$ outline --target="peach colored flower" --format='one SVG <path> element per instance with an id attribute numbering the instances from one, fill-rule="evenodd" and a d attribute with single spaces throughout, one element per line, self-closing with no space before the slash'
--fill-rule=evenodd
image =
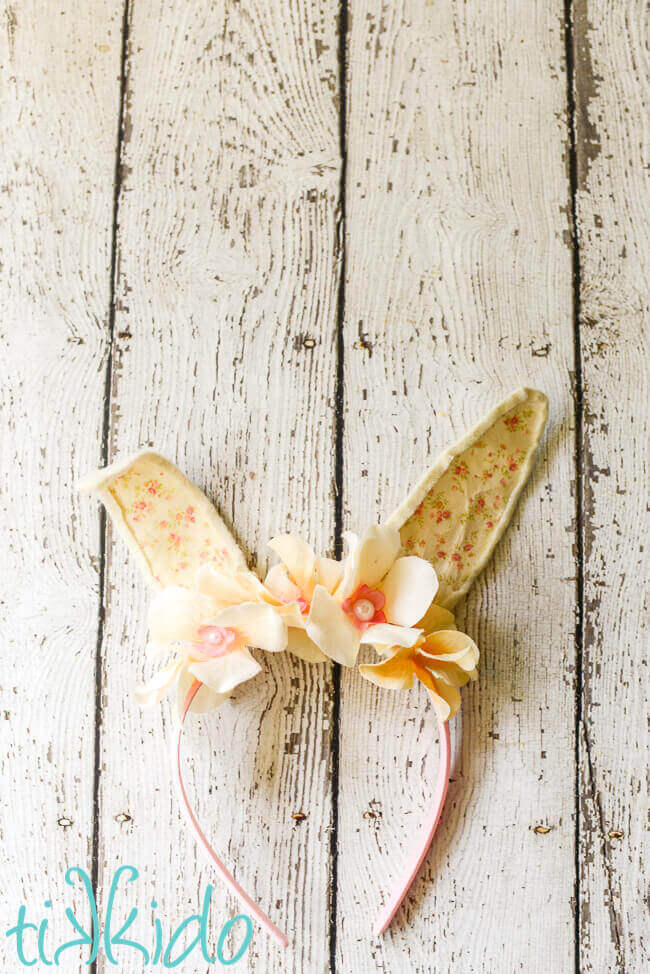
<path id="1" fill-rule="evenodd" d="M 359 669 L 362 676 L 379 686 L 390 689 L 404 689 L 412 687 L 414 678 L 418 679 L 426 688 L 441 719 L 447 720 L 458 712 L 461 702 L 459 688 L 477 677 L 478 649 L 470 637 L 457 631 L 454 626 L 452 614 L 438 606 L 433 606 L 426 621 L 435 629 L 422 637 L 412 647 L 386 646 L 377 646 L 377 650 L 388 657 L 380 663 L 360 665 Z M 438 629 L 439 625 L 448 627 Z"/>

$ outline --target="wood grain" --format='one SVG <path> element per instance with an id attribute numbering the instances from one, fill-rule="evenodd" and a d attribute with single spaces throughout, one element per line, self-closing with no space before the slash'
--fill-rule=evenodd
<path id="1" fill-rule="evenodd" d="M 97 515 L 78 499 L 73 488 L 78 475 L 100 462 L 109 297 L 110 241 L 119 85 L 120 4 L 107 1 L 92 4 L 67 0 L 58 5 L 56 18 L 42 18 L 42 3 L 26 2 L 5 7 L 0 34 L 0 85 L 4 137 L 0 163 L 0 262 L 2 281 L 0 301 L 0 393 L 2 424 L 0 527 L 3 539 L 2 666 L 0 673 L 0 735 L 2 782 L 0 789 L 0 965 L 3 970 L 20 970 L 15 941 L 4 933 L 16 923 L 19 905 L 26 904 L 28 921 L 49 917 L 46 952 L 70 937 L 64 907 L 74 905 L 83 920 L 85 899 L 64 884 L 64 871 L 71 866 L 90 867 L 93 827 L 95 660 L 97 636 L 99 532 Z M 35 934 L 25 935 L 25 955 L 30 961 L 36 954 Z M 60 962 L 76 963 L 80 953 L 71 951 Z"/>
<path id="2" fill-rule="evenodd" d="M 574 811 L 574 607 L 576 570 L 574 542 L 571 251 L 567 245 L 568 179 L 563 4 L 499 2 L 421 4 L 407 1 L 394 4 L 352 3 L 349 60 L 345 325 L 345 516 L 351 528 L 389 514 L 438 453 L 510 391 L 523 383 L 540 387 L 551 400 L 551 423 L 536 473 L 525 492 L 514 524 L 457 618 L 483 649 L 479 685 L 465 693 L 462 715 L 453 726 L 456 755 L 446 813 L 425 867 L 394 924 L 380 942 L 369 945 L 368 932 L 424 817 L 438 767 L 435 721 L 424 692 L 396 695 L 363 684 L 357 673 L 344 674 L 341 709 L 338 970 L 428 972 L 573 971 Z M 544 836 L 533 831 L 539 823 L 551 829 Z"/>
<path id="3" fill-rule="evenodd" d="M 84 903 L 63 881 L 67 866 L 89 866 L 98 844 L 101 904 L 116 867 L 133 862 L 142 876 L 125 900 L 142 911 L 131 933 L 151 945 L 153 924 L 145 905 L 155 896 L 166 932 L 194 911 L 213 876 L 184 827 L 170 784 L 169 711 L 139 712 L 131 689 L 145 673 L 146 612 L 150 595 L 120 540 L 108 535 L 103 573 L 99 511 L 73 490 L 77 477 L 100 464 L 107 431 L 109 460 L 143 445 L 160 449 L 213 498 L 257 568 L 266 566 L 265 540 L 282 530 L 300 531 L 324 552 L 334 546 L 340 503 L 346 528 L 359 529 L 390 513 L 438 453 L 522 382 L 547 391 L 552 415 L 536 471 L 494 560 L 456 617 L 482 648 L 479 685 L 468 690 L 452 731 L 455 754 L 447 810 L 423 870 L 389 932 L 375 943 L 369 933 L 426 810 L 437 769 L 435 722 L 424 692 L 394 695 L 342 673 L 339 729 L 331 727 L 336 683 L 330 670 L 285 658 L 263 659 L 264 674 L 187 733 L 187 777 L 201 820 L 239 879 L 293 941 L 283 956 L 258 930 L 241 969 L 255 973 L 459 974 L 641 972 L 647 969 L 645 833 L 647 760 L 648 521 L 648 90 L 645 7 L 641 0 L 573 0 L 567 36 L 564 1 L 348 0 L 342 11 L 348 42 L 339 44 L 340 5 L 311 0 L 129 2 L 123 104 L 120 112 L 124 0 L 65 0 L 53 7 L 25 0 L 5 6 L 0 34 L 0 102 L 6 137 L 0 157 L 0 371 L 3 426 L 0 515 L 4 552 L 0 689 L 0 967 L 16 970 L 15 951 L 4 935 L 24 902 L 30 919 L 50 918 L 48 949 L 71 934 L 62 907 Z M 237 905 L 216 888 L 211 911 L 212 942 Z M 345 214 L 341 209 L 340 109 L 342 53 L 345 57 Z M 343 216 L 346 263 L 342 332 L 337 322 Z M 337 441 L 343 432 L 342 494 L 335 500 Z M 329 856 L 338 787 L 337 865 Z M 119 970 L 140 971 L 137 954 L 123 952 Z M 94 775 L 99 775 L 99 820 L 93 822 Z M 577 252 L 571 248 L 571 209 L 577 218 Z M 339 379 L 344 380 L 344 410 L 336 416 Z M 71 952 L 66 970 L 87 968 Z M 575 871 L 577 797 L 579 872 Z"/>
<path id="4" fill-rule="evenodd" d="M 335 341 L 335 314 L 338 286 L 338 149 L 336 5 L 292 3 L 204 3 L 134 4 L 129 28 L 122 184 L 119 205 L 117 303 L 110 439 L 110 457 L 149 443 L 169 457 L 213 498 L 258 567 L 266 564 L 265 540 L 287 529 L 302 532 L 322 550 L 332 546 Z M 318 972 L 328 968 L 331 795 L 330 774 L 330 668 L 309 666 L 283 655 L 263 658 L 264 674 L 239 690 L 217 714 L 196 721 L 187 747 L 187 776 L 201 822 L 237 878 L 292 938 L 285 955 L 258 929 L 241 968 L 255 971 Z M 184 827 L 170 781 L 168 750 L 172 729 L 165 711 L 141 714 L 132 697 L 133 681 L 143 673 L 147 594 L 118 539 L 109 548 L 101 749 L 101 887 L 104 892 L 117 862 L 132 861 L 142 870 L 140 901 L 155 896 L 170 925 L 199 908 L 206 885 L 216 879 Z M 218 887 L 213 898 L 211 930 L 216 941 L 222 923 L 240 910 Z M 124 971 L 139 970 L 137 959 L 125 958 Z"/>
<path id="5" fill-rule="evenodd" d="M 575 4 L 573 27 L 576 57 L 578 195 L 576 203 L 580 250 L 581 341 L 584 391 L 584 615 L 583 702 L 581 728 L 580 931 L 581 971 L 642 972 L 650 966 L 645 902 L 648 888 L 647 850 L 648 687 L 647 664 L 648 628 L 647 581 L 650 571 L 647 485 L 650 468 L 648 406 L 649 231 L 648 168 L 650 157 L 646 5 L 640 1 L 623 4 L 582 0 Z"/>

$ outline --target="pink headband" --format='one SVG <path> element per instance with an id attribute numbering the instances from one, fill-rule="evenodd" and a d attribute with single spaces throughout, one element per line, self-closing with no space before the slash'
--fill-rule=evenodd
<path id="1" fill-rule="evenodd" d="M 289 941 L 242 889 L 218 857 L 199 826 L 184 789 L 181 760 L 182 729 L 188 712 L 201 713 L 220 705 L 238 685 L 262 671 L 249 646 L 268 652 L 288 651 L 308 662 L 332 661 L 355 667 L 360 645 L 373 646 L 381 661 L 358 666 L 361 676 L 381 687 L 394 690 L 412 688 L 415 679 L 424 685 L 437 713 L 441 759 L 431 809 L 400 879 L 384 907 L 373 931 L 377 936 L 386 930 L 422 864 L 440 819 L 449 780 L 450 742 L 448 721 L 460 709 L 460 687 L 477 678 L 478 649 L 470 637 L 457 631 L 452 610 L 486 563 L 506 527 L 530 470 L 547 418 L 547 399 L 538 391 L 522 388 L 498 406 L 470 433 L 441 456 L 397 511 L 382 525 L 370 527 L 360 538 L 347 534 L 348 553 L 342 561 L 317 556 L 306 541 L 288 534 L 274 539 L 268 545 L 280 557 L 263 582 L 247 568 L 244 556 L 212 504 L 176 467 L 155 453 L 145 451 L 86 478 L 80 488 L 97 492 L 157 593 L 149 611 L 150 652 L 167 660 L 150 681 L 135 692 L 142 706 L 158 703 L 171 689 L 175 690 L 178 725 L 173 758 L 179 795 L 186 818 L 226 886 L 283 947 Z"/>

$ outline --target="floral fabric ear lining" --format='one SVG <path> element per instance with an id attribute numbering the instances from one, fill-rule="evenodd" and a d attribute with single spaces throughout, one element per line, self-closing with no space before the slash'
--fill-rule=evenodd
<path id="1" fill-rule="evenodd" d="M 441 760 L 431 810 L 401 878 L 383 910 L 373 932 L 380 935 L 390 923 L 420 867 L 438 825 L 450 774 L 449 720 L 460 708 L 460 687 L 477 677 L 479 650 L 469 636 L 457 631 L 452 610 L 486 563 L 506 527 L 530 470 L 547 418 L 547 397 L 532 389 L 521 389 L 503 402 L 456 445 L 441 455 L 420 483 L 385 524 L 369 527 L 361 537 L 347 533 L 348 555 L 340 562 L 316 555 L 305 540 L 286 534 L 268 543 L 279 559 L 263 581 L 247 568 L 245 557 L 210 501 L 176 467 L 155 453 L 143 452 L 89 476 L 78 486 L 98 494 L 156 592 L 149 612 L 150 654 L 165 660 L 150 681 L 135 692 L 142 706 L 156 704 L 173 691 L 178 722 L 173 758 L 178 792 L 185 816 L 225 884 L 279 943 L 286 947 L 287 938 L 238 885 L 209 844 L 191 808 L 183 784 L 181 757 L 182 727 L 189 712 L 202 713 L 220 705 L 238 685 L 260 673 L 261 667 L 249 649 L 291 653 L 308 662 L 332 661 L 354 667 L 361 644 L 372 645 L 381 660 L 358 667 L 363 678 L 390 690 L 411 688 L 416 680 L 425 686 L 438 718 Z"/>

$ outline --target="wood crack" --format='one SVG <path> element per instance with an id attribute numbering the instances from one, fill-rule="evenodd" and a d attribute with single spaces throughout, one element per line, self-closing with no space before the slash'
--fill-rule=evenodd
<path id="1" fill-rule="evenodd" d="M 575 671 L 575 722 L 574 726 L 575 782 L 574 814 L 575 822 L 574 868 L 575 912 L 574 926 L 575 974 L 581 974 L 580 938 L 581 925 L 580 846 L 581 807 L 580 728 L 583 717 L 584 587 L 584 526 L 583 522 L 584 502 L 583 425 L 583 384 L 580 325 L 581 305 L 581 268 L 577 225 L 578 157 L 576 138 L 575 68 L 575 40 L 573 32 L 573 0 L 565 0 L 565 46 L 567 90 L 568 153 L 568 172 L 570 191 L 571 246 L 572 254 L 575 434 L 575 530 L 576 578 Z"/>
<path id="2" fill-rule="evenodd" d="M 109 459 L 109 444 L 111 424 L 111 396 L 113 375 L 116 305 L 116 292 L 118 272 L 117 239 L 122 173 L 122 154 L 124 142 L 124 127 L 127 78 L 127 55 L 130 0 L 125 0 L 122 19 L 119 105 L 115 159 L 112 222 L 108 322 L 108 350 L 107 354 L 101 451 L 101 465 L 106 466 Z M 103 674 L 102 669 L 102 648 L 105 634 L 108 524 L 105 507 L 101 505 L 99 517 L 100 538 L 99 543 L 98 592 L 99 596 L 97 637 L 95 659 L 94 736 L 93 819 L 91 865 L 91 881 L 96 901 L 98 897 L 99 871 L 100 817 L 101 748 Z M 91 966 L 92 974 L 97 974 L 97 959 Z"/>
<path id="3" fill-rule="evenodd" d="M 344 412 L 345 400 L 344 387 L 345 343 L 344 339 L 346 250 L 345 240 L 347 150 L 347 62 L 348 12 L 347 1 L 343 0 L 340 8 L 339 27 L 339 116 L 340 166 L 339 201 L 337 220 L 337 240 L 339 267 L 339 284 L 337 308 L 335 407 L 334 556 L 339 559 L 342 554 L 343 531 L 344 451 Z M 339 664 L 334 664 L 332 678 L 332 725 L 331 748 L 332 825 L 330 839 L 331 882 L 330 891 L 330 974 L 336 973 L 338 882 L 338 854 L 340 734 L 341 674 Z"/>
<path id="4" fill-rule="evenodd" d="M 608 853 L 604 816 L 599 792 L 597 788 L 593 766 L 591 745 L 585 721 L 583 719 L 581 727 L 588 773 L 589 787 L 589 796 L 596 810 L 598 829 L 601 840 L 601 847 L 603 864 L 607 881 L 608 901 L 607 905 L 610 921 L 610 927 L 616 951 L 617 970 L 624 974 L 625 967 L 622 949 L 622 942 L 618 916 L 614 904 L 612 868 Z"/>

